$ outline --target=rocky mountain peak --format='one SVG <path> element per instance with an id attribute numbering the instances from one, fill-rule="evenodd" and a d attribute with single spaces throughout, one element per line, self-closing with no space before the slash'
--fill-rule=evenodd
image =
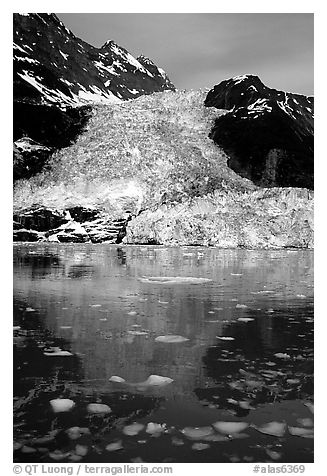
<path id="1" fill-rule="evenodd" d="M 36 152 L 28 150 L 28 163 L 34 155 L 36 167 L 29 168 L 30 173 L 35 173 L 41 168 L 47 154 L 52 153 L 56 148 L 66 146 L 73 141 L 84 126 L 90 115 L 88 105 L 96 103 L 112 104 L 160 91 L 176 89 L 166 74 L 152 62 L 146 64 L 139 61 L 125 49 L 110 39 L 100 48 L 96 48 L 75 36 L 54 13 L 27 13 L 14 15 L 14 29 L 13 33 L 14 47 L 14 137 L 16 141 L 24 137 L 35 141 L 41 146 L 46 146 L 41 157 L 36 158 Z M 21 152 L 15 156 L 20 170 L 13 174 L 19 179 L 26 168 L 22 156 L 25 152 L 16 147 Z"/>
<path id="2" fill-rule="evenodd" d="M 293 186 L 313 188 L 313 108 L 314 104 L 313 97 L 281 91 L 265 86 L 258 76 L 246 74 L 223 81 L 210 90 L 205 100 L 205 106 L 228 110 L 228 112 L 216 120 L 211 136 L 217 144 L 223 147 L 230 157 L 229 166 L 242 176 L 250 179 L 260 186 Z"/>

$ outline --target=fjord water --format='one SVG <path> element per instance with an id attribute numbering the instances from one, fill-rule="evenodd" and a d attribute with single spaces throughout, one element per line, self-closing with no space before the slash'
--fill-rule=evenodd
<path id="1" fill-rule="evenodd" d="M 14 461 L 161 462 L 263 462 L 313 462 L 313 253 L 306 250 L 227 250 L 208 248 L 170 248 L 151 246 L 119 246 L 76 244 L 16 244 L 14 252 Z M 68 411 L 55 413 L 50 400 L 69 399 L 76 404 Z M 224 433 L 215 422 L 245 422 L 243 431 L 230 429 Z M 112 411 L 99 413 L 90 412 L 89 403 L 104 403 Z M 174 380 L 157 379 L 147 380 L 150 374 Z M 134 432 L 125 428 L 134 423 L 140 424 Z"/>

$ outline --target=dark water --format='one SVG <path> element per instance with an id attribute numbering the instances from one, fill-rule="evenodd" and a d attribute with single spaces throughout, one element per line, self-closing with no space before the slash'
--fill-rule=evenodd
<path id="1" fill-rule="evenodd" d="M 14 460 L 18 461 L 153 462 L 312 462 L 313 390 L 313 254 L 308 251 L 286 251 L 224 250 L 200 248 L 120 247 L 115 246 L 31 244 L 14 246 Z M 71 399 L 76 405 L 69 411 L 55 413 L 49 401 L 59 399 Z M 249 425 L 241 431 L 224 431 L 211 426 L 217 422 L 244 422 Z M 91 403 L 101 403 L 110 406 L 111 413 L 91 414 L 86 407 Z M 169 378 L 174 382 L 154 386 L 144 383 L 151 374 Z M 157 342 L 157 336 L 177 335 L 189 339 L 182 342 Z M 182 277 L 207 278 L 194 281 L 153 279 L 153 277 Z M 135 423 L 142 424 L 134 436 L 126 434 L 126 426 Z M 111 382 L 112 375 L 122 377 L 126 382 Z M 60 355 L 61 351 L 68 351 L 71 355 Z"/>

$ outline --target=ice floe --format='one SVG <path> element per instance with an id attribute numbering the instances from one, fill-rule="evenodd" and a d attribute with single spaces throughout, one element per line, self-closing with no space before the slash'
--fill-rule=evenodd
<path id="1" fill-rule="evenodd" d="M 58 398 L 60 399 L 54 399 L 50 401 L 50 404 L 52 408 L 55 413 L 63 412 L 67 412 L 71 410 L 75 405 L 75 403 L 73 400 L 69 399 L 62 399 Z"/>
<path id="2" fill-rule="evenodd" d="M 104 414 L 111 413 L 112 411 L 110 407 L 108 405 L 99 403 L 91 403 L 87 405 L 87 410 L 89 413 L 96 414 Z"/>
<path id="3" fill-rule="evenodd" d="M 147 277 L 143 276 L 143 277 L 138 279 L 142 282 L 148 283 L 167 284 L 200 284 L 210 282 L 213 280 L 208 278 L 186 277 L 181 276 L 171 277 Z"/>
<path id="4" fill-rule="evenodd" d="M 123 448 L 122 442 L 123 441 L 119 440 L 115 442 L 113 442 L 111 443 L 106 446 L 105 449 L 110 452 L 117 451 Z"/>
<path id="5" fill-rule="evenodd" d="M 188 341 L 189 341 L 189 339 L 179 335 L 162 335 L 155 338 L 156 343 L 157 342 L 168 343 L 182 343 Z"/>
<path id="6" fill-rule="evenodd" d="M 218 431 L 223 434 L 233 434 L 241 432 L 246 429 L 249 425 L 249 423 L 247 422 L 242 422 L 228 421 L 230 422 L 224 421 L 220 421 L 213 423 L 213 427 Z"/>
<path id="7" fill-rule="evenodd" d="M 206 426 L 204 427 L 187 427 L 180 431 L 189 439 L 194 440 L 201 440 L 213 434 L 214 432 L 212 427 L 210 426 Z"/>
<path id="8" fill-rule="evenodd" d="M 124 434 L 128 436 L 135 436 L 145 428 L 145 424 L 135 423 L 130 424 L 132 425 L 128 425 L 124 427 L 122 431 L 123 433 Z"/>
<path id="9" fill-rule="evenodd" d="M 286 431 L 286 424 L 287 423 L 283 422 L 272 421 L 261 426 L 252 425 L 256 430 L 264 434 L 268 434 L 268 435 L 280 437 L 284 435 Z"/>

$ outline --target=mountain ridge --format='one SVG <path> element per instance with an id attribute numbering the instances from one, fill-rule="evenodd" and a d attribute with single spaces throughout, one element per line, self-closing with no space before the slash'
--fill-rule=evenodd
<path id="1" fill-rule="evenodd" d="M 16 30 L 14 128 L 15 146 L 14 241 L 72 242 L 183 245 L 253 248 L 313 248 L 313 193 L 310 189 L 313 178 L 313 99 L 267 88 L 255 75 L 243 75 L 223 81 L 209 91 L 175 91 L 165 72 L 142 54 L 135 58 L 112 40 L 108 40 L 99 48 L 95 48 L 79 39 L 56 18 L 47 14 L 18 17 L 21 28 Z M 41 29 L 51 31 L 45 39 Z"/>
<path id="2" fill-rule="evenodd" d="M 242 75 L 223 81 L 210 90 L 205 101 L 206 106 L 215 107 L 220 110 L 225 108 L 226 114 L 218 117 L 210 134 L 211 138 L 224 149 L 230 157 L 229 166 L 239 174 L 250 179 L 259 186 L 289 186 L 313 188 L 314 148 L 314 125 L 313 121 L 314 105 L 313 97 L 276 90 L 268 87 L 255 75 Z"/>
<path id="3" fill-rule="evenodd" d="M 151 61 L 152 73 L 127 51 L 113 40 L 108 40 L 99 48 L 94 47 L 74 35 L 59 19 L 55 14 L 34 13 L 26 15 L 14 14 L 14 96 L 16 100 L 28 99 L 27 90 L 32 94 L 29 86 L 35 89 L 32 99 L 36 97 L 44 103 L 50 104 L 59 102 L 71 106 L 87 102 L 116 102 L 167 89 L 176 89 L 165 74 L 161 73 L 156 65 Z"/>
<path id="4" fill-rule="evenodd" d="M 73 143 L 78 135 L 83 131 L 91 115 L 90 105 L 97 103 L 110 104 L 118 103 L 155 92 L 175 89 L 164 70 L 156 66 L 154 62 L 141 55 L 137 60 L 127 50 L 111 40 L 106 41 L 100 48 L 96 48 L 77 37 L 61 21 L 55 14 L 39 13 L 14 14 L 14 83 L 13 87 L 14 99 L 14 180 L 31 176 L 41 171 L 47 159 L 57 150 Z M 30 148 L 30 141 L 37 143 L 38 147 Z"/>

